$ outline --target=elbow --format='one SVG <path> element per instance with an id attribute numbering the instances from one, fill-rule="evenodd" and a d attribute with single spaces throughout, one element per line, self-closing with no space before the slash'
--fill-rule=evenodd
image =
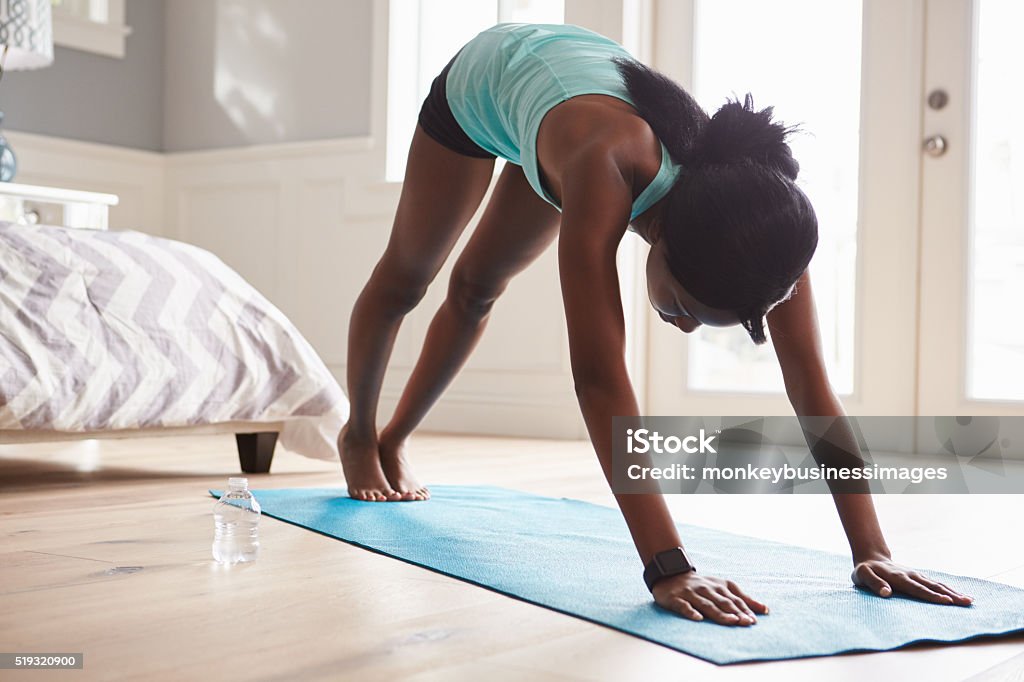
<path id="1" fill-rule="evenodd" d="M 607 372 L 574 372 L 574 391 L 578 401 L 582 405 L 617 395 L 621 395 L 624 390 L 631 390 L 631 386 L 627 375 L 623 374 Z"/>
<path id="2" fill-rule="evenodd" d="M 598 395 L 603 392 L 598 385 L 590 382 L 586 382 L 574 381 L 574 392 L 579 404 L 584 405 L 592 401 Z"/>
<path id="3" fill-rule="evenodd" d="M 830 414 L 839 401 L 833 390 L 822 362 L 813 362 L 795 366 L 789 365 L 785 367 L 783 373 L 786 393 L 790 403 L 798 415 Z M 825 408 L 827 412 L 816 412 Z"/>
<path id="4" fill-rule="evenodd" d="M 841 402 L 828 383 L 821 386 L 802 386 L 795 390 L 787 390 L 789 400 L 796 414 L 800 416 L 833 416 L 842 413 Z"/>
<path id="5" fill-rule="evenodd" d="M 574 377 L 574 392 L 578 401 L 583 402 L 588 396 L 593 395 L 597 386 L 594 382 L 587 380 L 583 380 Z"/>

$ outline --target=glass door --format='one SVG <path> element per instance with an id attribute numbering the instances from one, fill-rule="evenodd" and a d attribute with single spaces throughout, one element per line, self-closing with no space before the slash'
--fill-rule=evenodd
<path id="1" fill-rule="evenodd" d="M 655 65 L 687 87 L 710 114 L 729 98 L 752 92 L 756 107 L 774 106 L 776 118 L 802 129 L 790 141 L 802 168 L 798 182 L 814 203 L 819 219 L 819 248 L 809 268 L 831 384 L 851 414 L 913 414 L 916 391 L 916 312 L 917 300 L 920 107 L 923 9 L 920 3 L 894 3 L 881 0 L 779 0 L 769 3 L 752 0 L 674 0 L 657 3 L 653 56 Z M 653 414 L 763 415 L 791 413 L 772 345 L 754 346 L 742 328 L 701 329 L 687 336 L 652 315 L 649 322 L 647 412 Z"/>
<path id="2" fill-rule="evenodd" d="M 928 0 L 926 24 L 927 36 L 923 120 L 921 298 L 919 409 L 924 415 L 1024 415 L 1024 238 L 1024 131 L 1019 120 L 1024 101 L 1020 75 L 1024 65 L 1024 45 L 1018 33 L 1024 18 L 1024 4 L 1016 0 Z"/>

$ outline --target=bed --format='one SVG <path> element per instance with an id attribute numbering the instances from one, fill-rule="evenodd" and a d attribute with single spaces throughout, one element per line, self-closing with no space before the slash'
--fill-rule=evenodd
<path id="1" fill-rule="evenodd" d="M 213 254 L 191 245 L 136 232 L 76 229 L 44 225 L 23 225 L 0 221 L 0 442 L 211 433 L 235 433 L 241 470 L 251 473 L 268 472 L 277 442 L 291 451 L 317 459 L 336 460 L 335 437 L 349 414 L 345 394 L 315 351 L 284 314 Z"/>

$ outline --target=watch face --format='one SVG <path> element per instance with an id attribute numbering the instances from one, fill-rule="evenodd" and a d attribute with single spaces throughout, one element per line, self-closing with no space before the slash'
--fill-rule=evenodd
<path id="1" fill-rule="evenodd" d="M 668 573 L 688 570 L 691 566 L 682 551 L 678 549 L 674 549 L 657 555 L 658 564 L 664 572 Z"/>

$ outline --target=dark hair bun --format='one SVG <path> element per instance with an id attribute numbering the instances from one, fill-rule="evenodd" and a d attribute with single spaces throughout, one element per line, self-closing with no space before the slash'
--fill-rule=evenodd
<path id="1" fill-rule="evenodd" d="M 746 160 L 771 167 L 792 180 L 797 178 L 799 166 L 786 142 L 787 136 L 795 130 L 772 120 L 773 108 L 768 107 L 758 111 L 754 109 L 752 94 L 747 93 L 742 103 L 738 99 L 729 101 L 718 110 L 703 128 L 694 145 L 690 162 L 691 168 L 708 165 L 738 163 Z"/>
<path id="2" fill-rule="evenodd" d="M 766 343 L 765 316 L 772 306 L 781 301 L 806 269 L 816 249 L 818 238 L 817 218 L 809 199 L 795 184 L 799 168 L 785 139 L 794 130 L 772 120 L 773 109 L 754 110 L 752 95 L 727 103 L 711 118 L 686 91 L 669 78 L 631 59 L 615 60 L 635 107 L 684 171 L 672 187 L 660 216 L 669 268 L 674 278 L 696 299 L 709 306 L 733 311 L 756 345 Z"/>

